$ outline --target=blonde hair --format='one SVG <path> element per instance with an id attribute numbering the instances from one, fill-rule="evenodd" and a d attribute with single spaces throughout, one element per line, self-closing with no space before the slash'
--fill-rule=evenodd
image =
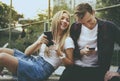
<path id="1" fill-rule="evenodd" d="M 63 49 L 66 37 L 70 36 L 69 35 L 70 28 L 70 24 L 69 27 L 66 28 L 68 29 L 65 29 L 62 33 L 61 37 L 59 38 L 58 34 L 59 35 L 58 33 L 61 20 L 62 17 L 65 12 L 69 17 L 70 19 L 70 13 L 69 12 L 65 10 L 60 10 L 62 11 L 59 11 L 53 16 L 51 24 L 51 31 L 53 36 L 53 40 L 58 41 L 59 41 L 58 44 L 59 42 L 58 49 L 59 50 L 64 51 L 64 49 Z M 48 48 L 46 51 L 48 51 L 48 53 L 49 53 Z M 48 54 L 47 54 L 48 57 L 50 55 Z"/>
<path id="2" fill-rule="evenodd" d="M 53 35 L 53 40 L 59 41 L 59 44 L 58 49 L 63 51 L 63 47 L 65 42 L 66 37 L 70 35 L 69 34 L 70 27 L 69 27 L 65 30 L 63 32 L 61 38 L 60 36 L 60 40 L 58 37 L 58 33 L 61 20 L 63 13 L 69 14 L 68 15 L 70 19 L 70 13 L 69 12 L 65 10 L 60 10 L 62 11 L 58 11 L 54 16 L 52 20 L 51 26 L 51 30 Z M 69 26 L 70 26 L 70 25 L 69 24 Z"/>

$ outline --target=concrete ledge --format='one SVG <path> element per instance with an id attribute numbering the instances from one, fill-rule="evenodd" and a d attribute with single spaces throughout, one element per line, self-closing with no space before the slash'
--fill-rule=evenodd
<path id="1" fill-rule="evenodd" d="M 3 75 L 5 76 L 0 76 L 0 81 L 17 81 L 17 78 L 16 78 L 11 75 Z M 58 81 L 59 80 L 59 76 L 52 75 L 46 80 L 43 81 Z"/>
<path id="2" fill-rule="evenodd" d="M 2 75 L 4 76 L 0 76 L 0 81 L 17 81 L 17 78 L 14 77 L 10 75 Z"/>
<path id="3" fill-rule="evenodd" d="M 55 75 L 51 75 L 46 81 L 58 81 L 60 77 L 60 76 Z"/>

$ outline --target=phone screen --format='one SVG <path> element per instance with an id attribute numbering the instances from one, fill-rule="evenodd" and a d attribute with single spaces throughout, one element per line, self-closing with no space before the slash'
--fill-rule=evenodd
<path id="1" fill-rule="evenodd" d="M 95 48 L 89 48 L 89 50 L 95 50 Z"/>

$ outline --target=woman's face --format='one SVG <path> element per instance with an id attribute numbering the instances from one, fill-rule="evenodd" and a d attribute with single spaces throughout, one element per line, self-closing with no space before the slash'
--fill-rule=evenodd
<path id="1" fill-rule="evenodd" d="M 69 27 L 70 21 L 69 17 L 67 13 L 63 13 L 63 14 L 60 21 L 60 30 L 64 31 L 66 29 Z"/>

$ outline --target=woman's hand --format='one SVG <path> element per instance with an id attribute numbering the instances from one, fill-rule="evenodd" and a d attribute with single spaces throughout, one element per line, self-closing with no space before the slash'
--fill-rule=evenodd
<path id="1" fill-rule="evenodd" d="M 44 43 L 44 44 L 48 44 L 47 36 L 45 35 L 44 34 L 41 38 L 36 41 L 36 42 L 38 45 Z"/>

